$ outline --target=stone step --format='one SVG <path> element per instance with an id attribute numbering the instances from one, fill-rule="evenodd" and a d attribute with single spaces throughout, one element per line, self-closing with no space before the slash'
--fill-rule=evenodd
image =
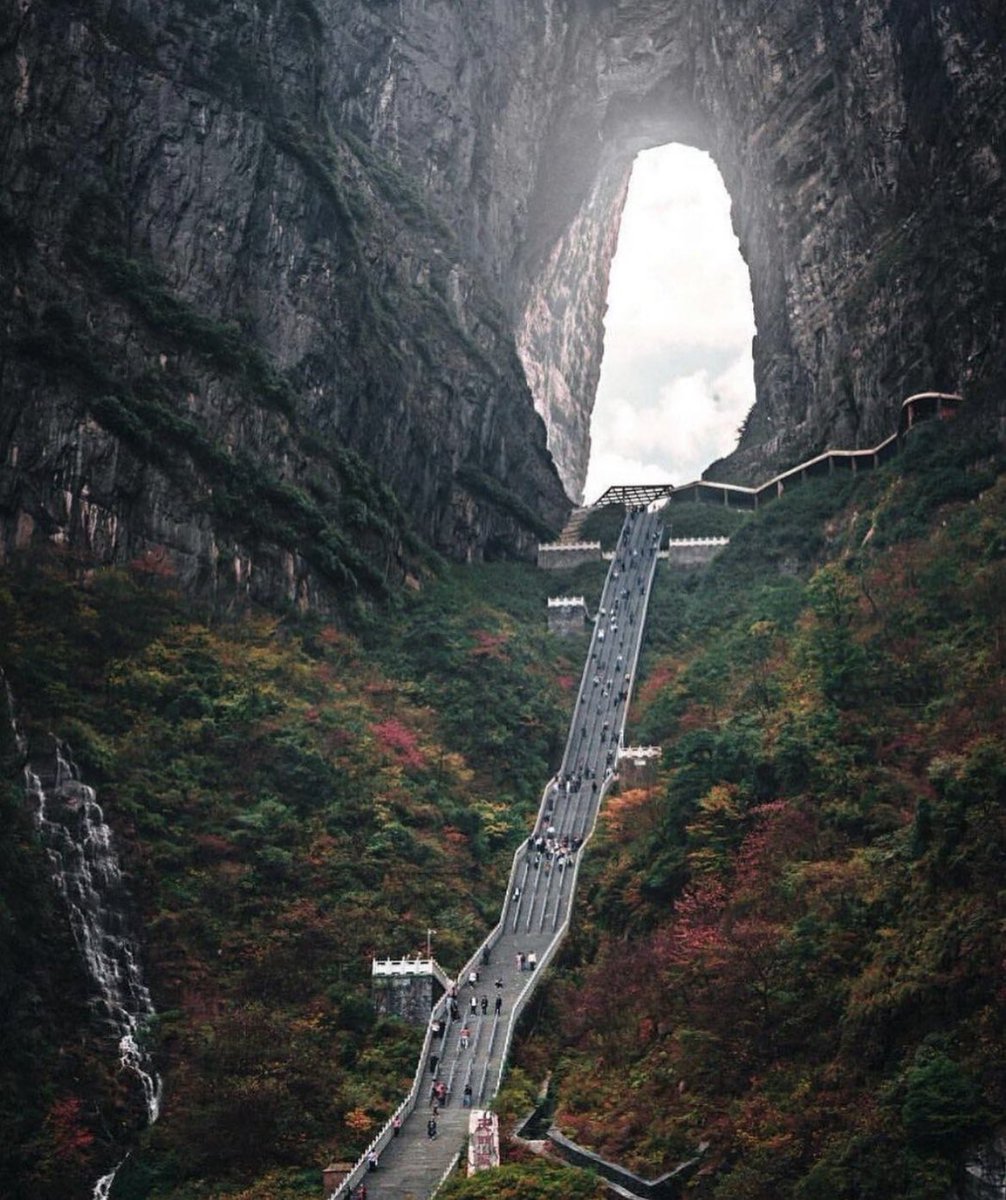
<path id="1" fill-rule="evenodd" d="M 580 531 L 586 519 L 590 514 L 592 510 L 591 506 L 575 507 L 570 513 L 559 537 L 560 543 L 574 543 L 580 540 Z"/>
<path id="2" fill-rule="evenodd" d="M 464 1153 L 471 1110 L 462 1105 L 465 1081 L 472 1079 L 474 1109 L 489 1107 L 494 1100 L 508 1045 L 508 1034 L 540 976 L 572 910 L 581 851 L 566 866 L 552 865 L 549 859 L 533 852 L 530 838 L 518 852 L 498 935 L 493 938 L 489 961 L 481 963 L 474 989 L 464 977 L 460 982 L 458 1000 L 461 1021 L 449 1024 L 442 1039 L 434 1039 L 414 1110 L 404 1119 L 399 1134 L 383 1146 L 377 1169 L 367 1172 L 352 1194 L 365 1186 L 367 1200 L 428 1200 L 456 1157 Z M 588 675 L 582 685 L 582 701 L 576 704 L 561 768 L 572 777 L 564 784 L 550 784 L 536 827 L 540 834 L 550 823 L 561 836 L 588 837 L 610 778 L 610 767 L 624 727 L 625 713 L 612 689 L 598 687 Z M 617 648 L 614 630 L 606 643 L 600 630 L 591 643 L 597 670 L 603 675 L 634 676 L 655 561 L 653 534 L 660 532 L 654 520 L 643 519 L 631 534 L 637 543 L 623 581 L 608 577 L 601 600 L 610 606 L 623 586 L 631 590 L 623 611 L 639 618 L 620 630 Z M 431 1113 L 430 1087 L 438 1076 L 449 1088 L 448 1103 L 437 1115 L 437 1138 L 429 1138 L 426 1125 Z M 518 955 L 534 951 L 540 969 L 532 972 L 519 967 Z M 470 1045 L 462 1050 L 458 1037 L 463 1023 L 470 1027 Z M 587 766 L 593 774 L 583 776 L 579 788 L 571 782 Z M 469 1012 L 473 994 L 478 1003 L 475 1017 Z M 436 1074 L 429 1069 L 433 1054 L 437 1054 Z M 481 997 L 487 998 L 487 1014 L 481 1015 Z M 494 1013 L 497 995 L 501 1002 L 499 1017 Z"/>

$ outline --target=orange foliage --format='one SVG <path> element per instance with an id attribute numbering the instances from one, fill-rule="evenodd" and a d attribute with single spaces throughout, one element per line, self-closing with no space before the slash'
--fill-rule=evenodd
<path id="1" fill-rule="evenodd" d="M 347 1113 L 345 1117 L 345 1125 L 355 1133 L 362 1134 L 366 1133 L 373 1127 L 374 1121 L 365 1111 L 359 1108 L 355 1108 Z"/>
<path id="2" fill-rule="evenodd" d="M 654 790 L 646 788 L 635 788 L 608 797 L 599 817 L 609 835 L 616 841 L 623 841 L 639 835 L 642 811 L 654 800 Z"/>

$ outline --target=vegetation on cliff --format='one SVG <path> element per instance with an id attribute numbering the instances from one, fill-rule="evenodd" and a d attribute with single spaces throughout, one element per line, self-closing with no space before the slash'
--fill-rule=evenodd
<path id="1" fill-rule="evenodd" d="M 612 796 L 585 865 L 585 889 L 571 945 L 530 1020 L 515 1079 L 535 1080 L 554 1067 L 559 1124 L 571 1136 L 649 1176 L 711 1143 L 691 1189 L 702 1197 L 942 1197 L 959 1175 L 964 1155 L 1002 1111 L 1001 876 L 1006 760 L 1002 672 L 1006 490 L 982 447 L 921 429 L 898 465 L 864 478 L 814 482 L 740 524 L 726 553 L 703 575 L 659 574 L 631 737 L 665 746 L 659 781 Z M 419 1033 L 371 1012 L 369 957 L 422 950 L 428 926 L 440 961 L 457 968 L 495 918 L 504 871 L 560 749 L 583 646 L 557 643 L 542 631 L 545 596 L 555 590 L 595 593 L 596 564 L 565 581 L 515 564 L 451 569 L 351 629 L 261 614 L 212 621 L 183 602 L 159 562 L 97 573 L 64 554 L 11 561 L 0 578 L 0 652 L 28 738 L 65 737 L 114 826 L 144 929 L 147 970 L 159 1016 L 146 1035 L 166 1078 L 163 1116 L 139 1141 L 116 1183 L 115 1200 L 315 1196 L 323 1160 L 357 1154 L 409 1084 Z M 4 853 L 0 945 L 9 997 L 0 1140 L 7 1147 L 0 1189 L 15 1200 L 84 1195 L 138 1122 L 126 1079 L 115 1075 L 115 1048 L 87 1018 L 85 988 L 22 808 L 18 757 L 9 738 L 3 748 Z M 522 1195 L 593 1195 L 595 1180 L 516 1166 L 496 1181 Z"/>
<path id="2" fill-rule="evenodd" d="M 652 1177 L 710 1143 L 688 1194 L 719 1199 L 944 1197 L 962 1181 L 966 1153 L 991 1131 L 1006 1105 L 1001 1064 L 1006 1054 L 1002 988 L 1006 770 L 1003 597 L 1006 592 L 1006 488 L 981 445 L 931 428 L 916 434 L 898 468 L 856 482 L 832 480 L 792 494 L 746 524 L 704 578 L 661 577 L 649 631 L 648 674 L 633 710 L 634 738 L 665 747 L 660 779 L 612 797 L 602 816 L 600 840 L 587 859 L 579 926 L 562 968 L 551 978 L 520 1060 L 533 1076 L 556 1067 L 559 1126 L 577 1140 Z"/>
<path id="3" fill-rule="evenodd" d="M 191 610 L 146 560 L 125 571 L 80 571 L 78 563 L 57 557 L 17 562 L 0 582 L 0 649 L 26 734 L 40 743 L 51 729 L 68 741 L 115 829 L 143 924 L 148 977 L 159 1015 L 146 1034 L 166 1079 L 164 1111 L 119 1175 L 116 1197 L 257 1196 L 315 1194 L 322 1160 L 356 1155 L 401 1096 L 412 1076 L 421 1033 L 395 1019 L 374 1020 L 369 993 L 370 958 L 417 952 L 434 926 L 436 956 L 456 970 L 492 922 L 511 846 L 525 829 L 558 746 L 577 663 L 565 660 L 541 630 L 546 582 L 527 567 L 454 569 L 395 612 L 354 633 L 318 623 L 291 624 L 266 614 L 213 623 Z M 84 988 L 66 932 L 47 954 L 38 943 L 57 917 L 44 854 L 37 848 L 5 876 L 0 947 L 20 994 L 4 1033 L 14 1049 L 3 1068 L 22 1079 L 0 1110 L 2 1144 L 22 1147 L 4 1168 L 0 1189 L 13 1199 L 87 1194 L 131 1121 L 128 1080 L 114 1079 L 115 1043 L 87 1021 Z M 3 803 L 13 811 L 11 849 L 31 844 L 17 757 L 5 750 Z M 74 1046 L 80 1028 L 89 1029 L 87 1044 Z"/>

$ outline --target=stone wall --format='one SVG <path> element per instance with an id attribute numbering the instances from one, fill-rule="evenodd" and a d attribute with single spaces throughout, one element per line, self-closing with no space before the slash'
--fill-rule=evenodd
<path id="1" fill-rule="evenodd" d="M 547 625 L 549 632 L 561 636 L 574 636 L 583 634 L 587 627 L 588 617 L 584 597 L 556 597 L 548 599 L 547 610 Z"/>
<path id="2" fill-rule="evenodd" d="M 726 538 L 695 538 L 693 539 L 673 539 L 668 542 L 665 553 L 667 562 L 670 567 L 687 569 L 707 566 L 730 541 Z"/>
<path id="3" fill-rule="evenodd" d="M 431 974 L 419 975 L 385 975 L 372 977 L 372 996 L 375 1012 L 380 1016 L 396 1016 L 416 1025 L 425 1025 L 430 1019 L 436 997 L 435 992 L 440 992 Z"/>
<path id="4" fill-rule="evenodd" d="M 569 570 L 585 563 L 602 561 L 601 542 L 561 543 L 538 544 L 537 564 L 539 568 L 551 570 Z"/>
<path id="5" fill-rule="evenodd" d="M 618 1164 L 610 1162 L 599 1155 L 565 1137 L 554 1125 L 547 1131 L 547 1139 L 559 1152 L 564 1159 L 585 1169 L 593 1171 L 609 1181 L 626 1189 L 645 1200 L 675 1200 L 684 1194 L 684 1187 L 702 1161 L 700 1155 L 657 1178 L 646 1180 Z"/>
<path id="6" fill-rule="evenodd" d="M 623 788 L 646 786 L 655 782 L 662 760 L 662 752 L 659 746 L 624 747 L 619 753 L 617 766 L 619 782 Z"/>

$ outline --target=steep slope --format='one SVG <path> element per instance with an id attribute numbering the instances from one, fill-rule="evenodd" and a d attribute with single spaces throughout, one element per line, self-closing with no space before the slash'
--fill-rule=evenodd
<path id="1" fill-rule="evenodd" d="M 409 1085 L 422 1033 L 398 1020 L 374 1018 L 369 988 L 371 957 L 400 957 L 423 948 L 431 928 L 438 960 L 456 970 L 496 919 L 497 896 L 560 744 L 576 667 L 541 627 L 547 580 L 523 565 L 455 567 L 394 619 L 355 637 L 326 624 L 257 616 L 208 625 L 161 576 L 139 568 L 96 571 L 82 587 L 70 562 L 35 558 L 20 571 L 0 571 L 0 649 L 29 748 L 36 757 L 54 732 L 68 740 L 114 831 L 126 885 L 143 932 L 141 953 L 157 1016 L 140 1031 L 165 1084 L 160 1119 L 147 1130 L 134 1078 L 118 1066 L 117 1040 L 82 978 L 49 864 L 24 812 L 22 759 L 2 742 L 0 800 L 10 821 L 1 858 L 0 944 L 6 1012 L 0 1134 L 0 1193 L 12 1200 L 86 1200 L 97 1178 L 132 1151 L 116 1182 L 116 1199 L 147 1196 L 316 1195 L 325 1162 L 357 1156 Z"/>
<path id="2" fill-rule="evenodd" d="M 567 504 L 551 464 L 502 313 L 419 188 L 393 161 L 353 136 L 337 110 L 361 64 L 339 60 L 346 12 L 337 5 L 322 19 L 310 4 L 174 5 L 7 6 L 3 71 L 15 118 L 5 126 L 3 242 L 5 293 L 2 436 L 4 544 L 8 549 L 42 540 L 60 541 L 107 562 L 165 553 L 188 586 L 324 604 L 318 587 L 396 578 L 408 564 L 407 523 L 436 549 L 460 559 L 527 550 L 541 533 L 561 524 Z"/>
<path id="3" fill-rule="evenodd" d="M 654 784 L 626 789 L 608 804 L 576 945 L 521 1054 L 533 1080 L 555 1071 L 556 1120 L 566 1134 L 651 1178 L 709 1145 L 687 1194 L 720 1199 L 982 1196 L 978 1163 L 1006 1108 L 1000 1064 L 1006 1047 L 1001 998 L 1003 809 L 1006 763 L 1002 658 L 1006 490 L 979 437 L 947 445 L 932 427 L 910 447 L 902 464 L 859 483 L 823 481 L 786 497 L 744 526 L 701 581 L 665 578 L 650 621 L 650 674 L 633 717 L 638 739 L 663 745 L 663 768 Z"/>

